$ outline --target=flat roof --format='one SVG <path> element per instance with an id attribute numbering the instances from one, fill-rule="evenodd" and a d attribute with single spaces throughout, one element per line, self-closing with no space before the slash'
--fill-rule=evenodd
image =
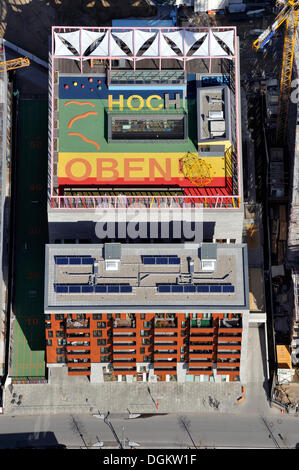
<path id="1" fill-rule="evenodd" d="M 214 272 L 204 271 L 201 264 L 201 248 L 204 244 L 174 244 L 170 246 L 163 244 L 121 244 L 121 258 L 119 263 L 109 263 L 108 270 L 105 261 L 103 244 L 86 245 L 82 244 L 70 245 L 51 244 L 46 246 L 45 291 L 45 313 L 74 312 L 96 313 L 115 312 L 203 312 L 242 312 L 249 309 L 248 286 L 247 248 L 245 244 L 217 245 L 217 258 Z M 190 263 L 193 259 L 194 271 L 191 276 Z"/>

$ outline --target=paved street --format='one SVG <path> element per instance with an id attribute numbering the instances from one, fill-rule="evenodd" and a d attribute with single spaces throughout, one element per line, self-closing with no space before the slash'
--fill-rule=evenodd
<path id="1" fill-rule="evenodd" d="M 2 434 L 0 438 L 0 448 L 28 446 L 41 446 L 63 444 L 69 448 L 80 447 L 90 447 L 99 440 L 104 442 L 104 448 L 120 448 L 119 442 L 138 442 L 142 448 L 213 448 L 217 447 L 250 448 L 294 448 L 299 445 L 299 432 L 298 419 L 290 416 L 265 416 L 265 423 L 258 414 L 237 416 L 229 414 L 191 414 L 185 413 L 133 419 L 122 419 L 112 415 L 108 416 L 113 429 L 102 420 L 88 415 L 65 415 L 30 417 L 14 417 L 0 416 L 0 427 Z"/>

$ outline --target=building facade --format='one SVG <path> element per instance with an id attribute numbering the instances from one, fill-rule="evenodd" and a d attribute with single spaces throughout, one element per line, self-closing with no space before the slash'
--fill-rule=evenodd
<path id="1" fill-rule="evenodd" d="M 67 367 L 69 375 L 88 375 L 91 382 L 116 381 L 227 381 L 242 380 L 246 350 L 249 306 L 247 248 L 242 242 L 243 224 L 243 203 L 238 40 L 235 27 L 209 28 L 91 28 L 53 27 L 49 95 L 49 158 L 48 215 L 50 244 L 46 246 L 45 280 L 45 314 L 47 367 Z M 174 224 L 186 222 L 187 213 L 199 215 L 199 224 L 189 237 Z M 154 234 L 150 231 L 152 214 L 159 220 Z M 132 217 L 138 227 L 133 236 L 129 229 Z M 109 222 L 115 231 L 104 230 Z"/>

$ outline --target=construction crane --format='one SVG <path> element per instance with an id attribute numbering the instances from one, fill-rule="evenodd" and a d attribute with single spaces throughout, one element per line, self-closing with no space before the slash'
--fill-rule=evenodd
<path id="1" fill-rule="evenodd" d="M 6 71 L 13 70 L 23 67 L 26 67 L 30 65 L 30 60 L 26 57 L 20 57 L 18 58 L 2 62 L 0 62 L 0 72 Z"/>
<path id="2" fill-rule="evenodd" d="M 298 19 L 298 14 L 299 0 L 288 0 L 283 2 L 279 0 L 276 3 L 276 9 L 280 7 L 281 9 L 275 19 L 273 24 L 266 29 L 253 43 L 253 48 L 256 50 L 262 49 L 271 39 L 275 34 L 281 25 L 285 22 L 285 31 L 283 51 L 282 66 L 280 82 L 280 92 L 279 96 L 276 129 L 276 142 L 283 145 L 285 143 L 287 126 L 292 73 L 295 43 L 296 31 Z"/>

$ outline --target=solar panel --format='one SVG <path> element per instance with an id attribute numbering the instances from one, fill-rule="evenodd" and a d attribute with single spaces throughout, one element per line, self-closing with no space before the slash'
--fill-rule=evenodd
<path id="1" fill-rule="evenodd" d="M 159 286 L 158 287 L 158 292 L 165 293 L 169 293 L 170 291 L 170 285 L 161 285 Z"/>
<path id="2" fill-rule="evenodd" d="M 153 257 L 143 257 L 143 264 L 155 264 L 155 258 Z"/>
<path id="3" fill-rule="evenodd" d="M 222 285 L 210 285 L 209 288 L 210 286 L 210 291 L 211 293 L 222 292 Z"/>
<path id="4" fill-rule="evenodd" d="M 79 257 L 69 257 L 69 264 L 73 265 L 77 265 L 81 264 L 81 258 Z"/>
<path id="5" fill-rule="evenodd" d="M 91 257 L 82 257 L 82 261 L 81 259 L 83 265 L 92 264 L 93 264 L 93 258 Z"/>
<path id="6" fill-rule="evenodd" d="M 120 285 L 120 292 L 125 293 L 133 292 L 132 291 L 132 286 L 122 285 Z"/>
<path id="7" fill-rule="evenodd" d="M 171 291 L 175 293 L 179 292 L 183 292 L 184 288 L 183 286 L 177 285 L 172 285 Z"/>
<path id="8" fill-rule="evenodd" d="M 184 292 L 191 292 L 189 293 L 193 292 L 192 293 L 196 292 L 196 287 L 193 285 L 188 285 L 184 286 Z"/>
<path id="9" fill-rule="evenodd" d="M 177 265 L 180 264 L 180 258 L 176 257 L 169 257 L 169 264 Z"/>
<path id="10" fill-rule="evenodd" d="M 68 292 L 71 293 L 80 293 L 81 291 L 81 286 L 77 285 L 69 285 L 68 288 Z"/>
<path id="11" fill-rule="evenodd" d="M 107 286 L 105 285 L 96 285 L 95 288 L 95 292 L 98 293 L 106 293 L 107 291 Z"/>
<path id="12" fill-rule="evenodd" d="M 56 292 L 59 293 L 67 293 L 68 291 L 68 287 L 63 285 L 56 285 Z"/>
<path id="13" fill-rule="evenodd" d="M 89 293 L 93 292 L 93 286 L 87 285 L 83 285 L 81 286 L 82 288 L 82 293 Z"/>
<path id="14" fill-rule="evenodd" d="M 55 260 L 56 264 L 61 265 L 68 264 L 68 258 L 66 257 L 61 257 L 57 256 L 56 258 L 55 256 Z"/>
<path id="15" fill-rule="evenodd" d="M 118 293 L 119 291 L 119 285 L 108 285 L 107 288 L 108 293 Z"/>
<path id="16" fill-rule="evenodd" d="M 205 293 L 209 292 L 209 286 L 207 285 L 198 285 L 196 286 L 197 292 L 203 293 Z"/>
<path id="17" fill-rule="evenodd" d="M 156 257 L 156 264 L 168 264 L 168 257 Z"/>
<path id="18" fill-rule="evenodd" d="M 233 293 L 235 291 L 235 287 L 231 285 L 223 285 L 223 292 L 226 293 Z"/>

